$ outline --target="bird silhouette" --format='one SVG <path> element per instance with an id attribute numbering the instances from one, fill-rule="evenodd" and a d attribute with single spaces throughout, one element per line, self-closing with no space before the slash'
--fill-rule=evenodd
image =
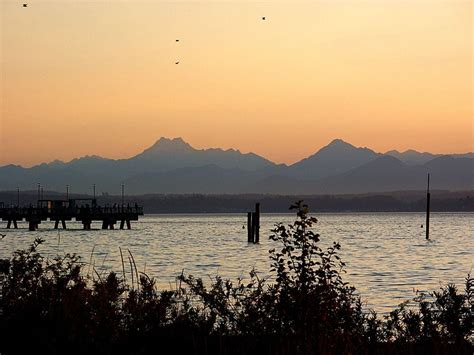
<path id="1" fill-rule="evenodd" d="M 174 40 L 177 42 L 179 42 L 179 39 Z"/>
<path id="2" fill-rule="evenodd" d="M 29 5 L 27 3 L 23 3 L 23 7 L 27 8 L 26 7 Z"/>
<path id="3" fill-rule="evenodd" d="M 180 63 L 178 60 L 177 62 L 175 62 L 176 65 Z"/>
<path id="4" fill-rule="evenodd" d="M 262 20 L 266 20 L 266 17 L 264 16 L 263 15 Z"/>
<path id="5" fill-rule="evenodd" d="M 6 234 L 0 234 L 0 238 L 1 236 L 0 240 L 1 239 L 5 238 L 6 236 Z"/>

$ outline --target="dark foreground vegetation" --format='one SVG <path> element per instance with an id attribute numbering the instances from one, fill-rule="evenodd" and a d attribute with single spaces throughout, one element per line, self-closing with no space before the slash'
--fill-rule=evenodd
<path id="1" fill-rule="evenodd" d="M 137 271 L 131 255 L 127 256 L 131 272 L 121 274 L 112 273 L 102 277 L 75 256 L 67 255 L 46 261 L 38 252 L 40 238 L 27 250 L 17 251 L 10 260 L 4 260 L 0 265 L 3 276 L 0 324 L 0 354 L 32 353 L 63 354 L 139 354 L 152 353 L 175 354 L 179 353 L 202 354 L 472 354 L 474 350 L 472 343 L 474 315 L 474 279 L 468 276 L 463 291 L 451 284 L 431 294 L 421 294 L 414 301 L 405 303 L 384 317 L 363 309 L 355 288 L 343 282 L 344 264 L 339 257 L 340 245 L 336 243 L 324 250 L 320 248 L 319 237 L 313 230 L 316 219 L 308 215 L 307 207 L 300 202 L 293 206 L 298 216 L 292 225 L 276 224 L 271 237 L 280 247 L 270 251 L 272 280 L 264 280 L 253 270 L 248 279 L 232 281 L 216 277 L 210 284 L 192 276 L 180 275 L 176 290 L 158 291 L 152 278 Z"/>

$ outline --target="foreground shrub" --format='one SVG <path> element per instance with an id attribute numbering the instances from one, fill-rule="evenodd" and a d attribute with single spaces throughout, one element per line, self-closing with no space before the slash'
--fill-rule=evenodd
<path id="1" fill-rule="evenodd" d="M 276 224 L 270 239 L 282 246 L 280 250 L 270 249 L 271 271 L 275 276 L 275 281 L 270 284 L 259 278 L 255 271 L 250 273 L 250 282 L 245 284 L 239 279 L 235 285 L 230 281 L 217 277 L 210 287 L 206 287 L 203 281 L 190 276 L 181 278 L 193 295 L 198 296 L 208 316 L 215 320 L 214 332 L 230 334 L 254 334 L 298 337 L 307 352 L 317 349 L 322 345 L 348 351 L 357 349 L 368 342 L 368 330 L 366 316 L 362 313 L 360 298 L 356 296 L 354 288 L 343 282 L 341 275 L 344 265 L 338 254 L 341 245 L 335 243 L 324 251 L 319 246 L 320 236 L 311 229 L 318 220 L 308 216 L 308 207 L 300 202 L 290 207 L 297 210 L 297 218 L 293 225 Z"/>
<path id="2" fill-rule="evenodd" d="M 452 284 L 442 287 L 439 291 L 428 294 L 422 294 L 414 300 L 415 305 L 410 307 L 408 302 L 403 303 L 386 317 L 383 325 L 384 339 L 394 342 L 421 342 L 434 341 L 452 344 L 460 344 L 467 343 L 474 335 L 474 279 L 467 275 L 464 293 L 459 293 L 456 286 Z"/>
<path id="3" fill-rule="evenodd" d="M 29 249 L 15 252 L 10 260 L 0 263 L 3 276 L 0 323 L 0 353 L 5 354 L 30 353 L 37 350 L 42 353 L 117 354 L 160 352 L 164 353 L 289 354 L 409 353 L 472 354 L 474 349 L 469 340 L 473 338 L 474 280 L 468 275 L 463 293 L 451 284 L 432 294 L 421 294 L 412 303 L 406 302 L 382 319 L 374 311 L 364 312 L 355 289 L 343 281 L 344 265 L 339 256 L 340 245 L 336 242 L 324 250 L 320 245 L 320 237 L 313 229 L 318 220 L 309 216 L 307 206 L 300 202 L 290 207 L 296 211 L 296 221 L 291 225 L 276 224 L 269 238 L 279 247 L 269 251 L 272 281 L 260 277 L 255 270 L 250 271 L 249 280 L 238 279 L 234 282 L 217 276 L 208 284 L 190 275 L 180 275 L 177 290 L 159 291 L 153 278 L 132 268 L 131 284 L 113 272 L 103 277 L 95 272 L 91 277 L 78 257 L 70 254 L 47 261 L 37 251 L 43 240 L 37 239 Z"/>

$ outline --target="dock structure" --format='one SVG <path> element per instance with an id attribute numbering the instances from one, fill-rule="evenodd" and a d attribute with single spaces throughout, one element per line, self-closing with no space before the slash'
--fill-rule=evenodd
<path id="1" fill-rule="evenodd" d="M 7 229 L 14 228 L 18 228 L 18 222 L 23 220 L 27 222 L 31 232 L 37 230 L 42 221 L 55 221 L 54 228 L 58 229 L 60 224 L 63 229 L 66 229 L 66 221 L 70 221 L 74 219 L 81 222 L 84 230 L 90 230 L 93 221 L 102 221 L 102 229 L 114 229 L 115 224 L 120 220 L 120 230 L 125 228 L 131 229 L 131 221 L 137 221 L 139 216 L 143 215 L 143 208 L 137 205 L 131 206 L 129 204 L 125 205 L 102 206 L 98 205 L 96 199 L 68 199 L 64 200 L 38 200 L 36 206 L 30 205 L 25 207 L 0 205 L 0 220 L 7 222 Z"/>
<path id="2" fill-rule="evenodd" d="M 255 210 L 255 212 L 248 212 L 247 215 L 247 225 L 248 239 L 248 243 L 255 243 L 253 244 L 259 243 L 259 239 L 260 219 L 260 203 L 256 203 Z"/>

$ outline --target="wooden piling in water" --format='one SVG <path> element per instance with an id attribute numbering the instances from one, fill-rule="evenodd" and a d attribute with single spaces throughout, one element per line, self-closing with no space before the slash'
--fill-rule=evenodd
<path id="1" fill-rule="evenodd" d="M 252 214 L 253 213 L 249 212 L 247 214 L 247 225 L 248 239 L 248 243 L 252 243 L 253 241 L 253 236 L 252 219 Z"/>
<path id="2" fill-rule="evenodd" d="M 252 212 L 252 242 L 255 243 L 256 243 L 256 227 L 257 219 L 256 212 Z"/>
<path id="3" fill-rule="evenodd" d="M 54 229 L 58 229 L 59 225 L 59 223 L 60 221 L 63 229 L 67 229 L 66 227 L 66 223 L 64 219 L 56 219 L 55 222 Z"/>
<path id="4" fill-rule="evenodd" d="M 256 205 L 255 212 L 248 212 L 247 215 L 247 225 L 248 239 L 248 243 L 259 243 L 259 239 L 260 217 L 260 205 L 258 202 Z"/>
<path id="5" fill-rule="evenodd" d="M 34 230 L 38 229 L 38 225 L 37 221 L 32 220 L 28 221 L 29 223 L 29 231 L 36 231 Z"/>
<path id="6" fill-rule="evenodd" d="M 430 174 L 428 174 L 427 191 L 427 198 L 426 217 L 426 240 L 429 240 L 429 228 L 430 210 L 430 191 L 429 193 Z"/>
<path id="7" fill-rule="evenodd" d="M 10 229 L 11 227 L 12 222 L 13 224 L 14 229 L 18 229 L 17 222 L 17 220 L 15 219 L 9 219 L 7 222 L 7 229 Z"/>
<path id="8" fill-rule="evenodd" d="M 89 220 L 83 220 L 83 229 L 86 230 L 91 230 L 91 221 Z"/>
<path id="9" fill-rule="evenodd" d="M 255 214 L 255 230 L 254 243 L 259 243 L 259 238 L 260 220 L 260 203 L 256 203 Z"/>

